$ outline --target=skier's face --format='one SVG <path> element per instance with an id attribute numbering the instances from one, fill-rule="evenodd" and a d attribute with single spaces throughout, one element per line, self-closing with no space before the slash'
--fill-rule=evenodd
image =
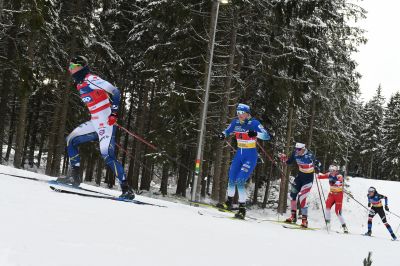
<path id="1" fill-rule="evenodd" d="M 237 115 L 239 120 L 242 121 L 243 121 L 249 117 L 249 114 L 243 111 L 237 111 Z"/>
<path id="2" fill-rule="evenodd" d="M 71 75 L 72 75 L 79 71 L 83 68 L 80 64 L 75 64 L 71 62 L 69 65 L 69 66 L 68 70 Z"/>
<path id="3" fill-rule="evenodd" d="M 296 154 L 301 156 L 302 155 L 304 154 L 305 150 L 305 148 L 296 148 Z"/>

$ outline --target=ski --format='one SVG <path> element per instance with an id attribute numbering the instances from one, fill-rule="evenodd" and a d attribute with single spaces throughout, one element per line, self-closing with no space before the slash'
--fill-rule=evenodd
<path id="1" fill-rule="evenodd" d="M 319 230 L 319 228 L 313 228 L 309 227 L 307 228 L 299 226 L 301 225 L 293 224 L 284 224 L 281 226 L 287 229 L 305 230 L 310 230 L 312 231 Z"/>
<path id="2" fill-rule="evenodd" d="M 248 221 L 257 221 L 253 219 L 246 216 L 245 219 L 236 218 L 235 216 L 229 216 L 217 213 L 210 213 L 203 210 L 198 210 L 198 214 L 204 216 L 208 216 L 216 218 L 227 219 L 233 220 Z"/>
<path id="3" fill-rule="evenodd" d="M 60 186 L 54 185 L 50 185 L 50 188 L 54 191 L 61 193 L 74 195 L 92 198 L 105 199 L 116 201 L 131 203 L 132 203 L 140 205 L 144 205 L 160 207 L 167 207 L 161 205 L 150 203 L 145 202 L 133 199 L 134 200 L 129 200 L 105 194 L 106 195 L 99 194 L 94 194 L 97 193 L 98 192 L 88 190 L 84 190 L 79 187 L 76 187 L 70 186 L 70 189 L 65 186 L 69 186 L 68 185 Z M 84 192 L 88 192 L 95 193 L 93 194 L 89 194 Z"/>

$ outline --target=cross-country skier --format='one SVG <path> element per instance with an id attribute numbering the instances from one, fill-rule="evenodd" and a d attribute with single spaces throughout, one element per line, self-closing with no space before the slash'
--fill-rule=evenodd
<path id="1" fill-rule="evenodd" d="M 237 118 L 232 121 L 228 128 L 218 135 L 221 140 L 223 140 L 232 134 L 236 137 L 238 149 L 232 163 L 229 171 L 228 192 L 228 198 L 225 204 L 219 205 L 219 206 L 227 209 L 231 209 L 236 186 L 238 190 L 239 200 L 239 209 L 235 216 L 237 218 L 244 219 L 246 214 L 245 202 L 247 197 L 245 189 L 245 184 L 256 166 L 258 155 L 256 146 L 257 142 L 257 138 L 264 140 L 270 140 L 270 135 L 267 130 L 263 127 L 259 121 L 251 117 L 250 112 L 250 106 L 243 104 L 239 104 L 236 110 L 237 114 Z"/>
<path id="2" fill-rule="evenodd" d="M 338 166 L 334 165 L 329 165 L 329 172 L 324 174 L 320 173 L 317 175 L 318 179 L 329 179 L 330 191 L 328 197 L 326 201 L 326 221 L 329 229 L 330 228 L 331 214 L 331 209 L 334 204 L 335 206 L 335 212 L 342 226 L 344 233 L 349 233 L 345 223 L 344 219 L 342 215 L 343 191 L 343 180 L 344 180 L 343 176 L 339 174 L 339 170 Z"/>
<path id="3" fill-rule="evenodd" d="M 397 238 L 388 222 L 387 221 L 386 216 L 382 202 L 382 199 L 386 200 L 385 201 L 385 211 L 389 211 L 388 203 L 388 199 L 386 196 L 382 195 L 377 192 L 376 188 L 372 187 L 371 186 L 368 190 L 368 207 L 372 207 L 370 209 L 368 220 L 368 231 L 364 234 L 371 237 L 372 231 L 372 221 L 375 215 L 378 214 L 389 232 L 390 233 L 393 240 L 397 240 Z"/>
<path id="4" fill-rule="evenodd" d="M 68 154 L 72 170 L 67 177 L 58 178 L 57 181 L 65 183 L 71 183 L 76 186 L 80 184 L 82 179 L 80 175 L 80 158 L 78 150 L 78 146 L 83 143 L 94 141 L 99 141 L 101 154 L 104 159 L 106 164 L 113 172 L 120 182 L 122 193 L 121 198 L 128 199 L 133 199 L 135 196 L 133 191 L 128 184 L 122 165 L 117 160 L 115 156 L 115 139 L 117 115 L 120 102 L 120 91 L 110 83 L 91 73 L 89 69 L 87 59 L 83 56 L 77 56 L 70 61 L 68 72 L 71 74 L 81 98 L 87 107 L 91 115 L 91 120 L 84 123 L 79 126 L 70 133 L 66 140 Z"/>
<path id="5" fill-rule="evenodd" d="M 285 220 L 288 223 L 297 223 L 297 202 L 296 200 L 299 193 L 300 193 L 299 200 L 302 213 L 302 222 L 301 226 L 307 228 L 308 226 L 308 216 L 307 197 L 311 190 L 313 182 L 315 169 L 315 165 L 316 161 L 314 155 L 306 148 L 305 144 L 301 143 L 296 143 L 294 150 L 289 158 L 284 154 L 280 154 L 280 159 L 283 163 L 288 164 L 297 163 L 299 170 L 299 172 L 291 185 L 291 190 L 290 194 L 291 202 L 291 217 Z"/>

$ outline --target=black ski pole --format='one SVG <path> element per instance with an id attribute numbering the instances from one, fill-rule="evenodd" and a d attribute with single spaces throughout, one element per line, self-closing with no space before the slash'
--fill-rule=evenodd
<path id="1" fill-rule="evenodd" d="M 345 190 L 343 188 L 343 192 L 356 202 L 365 209 L 369 212 L 370 211 L 369 208 L 368 208 L 361 203 L 352 196 L 354 195 L 352 195 Z"/>
<path id="2" fill-rule="evenodd" d="M 321 204 L 322 211 L 323 213 L 324 219 L 326 226 L 327 233 L 329 234 L 328 224 L 327 223 L 324 207 L 322 200 L 320 188 L 318 184 L 319 183 L 318 178 L 315 177 L 315 173 L 314 175 L 314 178 L 316 178 L 317 186 L 320 200 Z"/>
<path id="3" fill-rule="evenodd" d="M 400 216 L 390 211 L 386 211 L 389 213 L 400 219 Z"/>

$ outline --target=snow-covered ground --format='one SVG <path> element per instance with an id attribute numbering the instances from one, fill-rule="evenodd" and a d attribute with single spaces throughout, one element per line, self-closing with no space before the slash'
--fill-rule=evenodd
<path id="1" fill-rule="evenodd" d="M 0 266 L 54 266 L 167 265 L 188 265 L 192 266 L 219 265 L 242 266 L 269 265 L 286 266 L 301 265 L 314 266 L 361 265 L 369 250 L 373 252 L 373 266 L 391 266 L 400 265 L 400 242 L 393 242 L 377 216 L 374 220 L 373 239 L 359 235 L 366 231 L 367 212 L 352 200 L 346 201 L 344 214 L 352 235 L 333 233 L 327 234 L 325 230 L 311 231 L 289 230 L 276 223 L 232 220 L 199 215 L 196 207 L 138 196 L 139 200 L 160 204 L 169 207 L 164 208 L 98 199 L 63 194 L 51 191 L 45 182 L 36 182 L 0 174 L 0 208 L 1 214 L 0 225 Z M 391 209 L 394 213 L 400 213 L 400 183 L 353 178 L 348 181 L 349 189 L 359 201 L 365 203 L 367 188 L 371 185 L 377 186 L 378 191 L 388 196 Z M 322 227 L 323 221 L 316 187 L 314 187 L 310 207 L 311 227 Z M 0 173 L 12 173 L 32 176 L 46 180 L 51 179 L 45 176 L 7 167 L 0 166 Z M 276 219 L 276 215 L 271 211 L 252 210 L 250 215 Z M 400 220 L 388 214 L 389 221 L 395 230 L 399 227 Z M 336 217 L 333 216 L 333 229 L 339 229 Z M 213 209 L 206 212 L 221 214 Z M 109 192 L 118 195 L 117 191 Z"/>

